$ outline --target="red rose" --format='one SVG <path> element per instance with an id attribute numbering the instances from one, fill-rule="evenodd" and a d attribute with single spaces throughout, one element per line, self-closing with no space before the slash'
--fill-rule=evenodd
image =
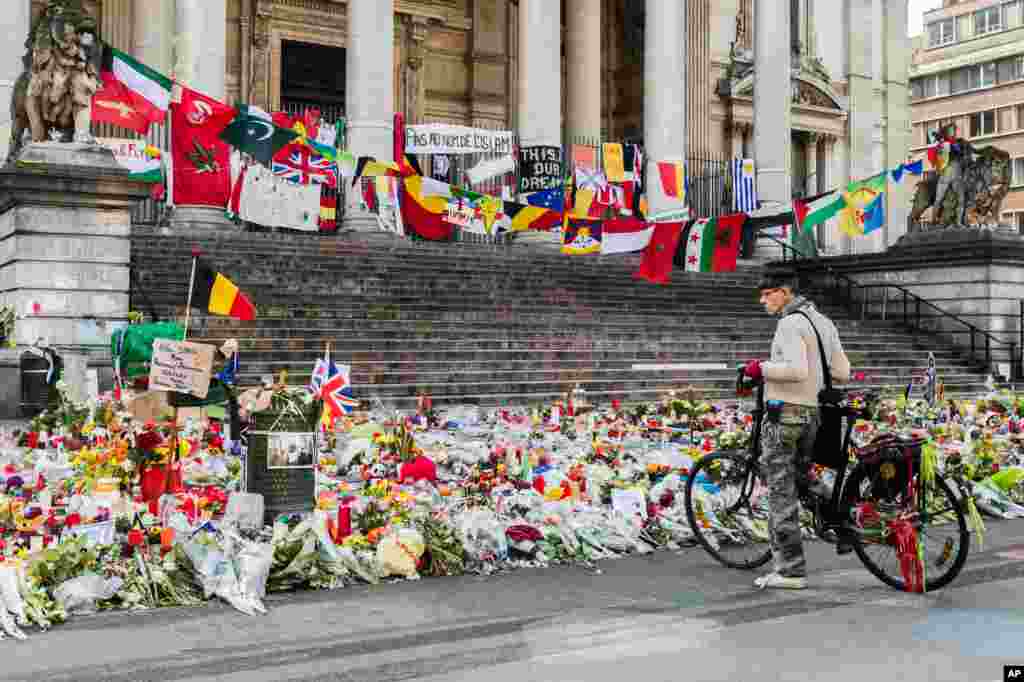
<path id="1" fill-rule="evenodd" d="M 222 437 L 217 434 L 210 439 L 209 443 L 210 447 L 221 449 L 223 448 L 224 441 Z"/>
<path id="2" fill-rule="evenodd" d="M 151 451 L 160 446 L 164 439 L 157 433 L 153 431 L 146 431 L 136 436 L 136 446 L 143 451 Z"/>
<path id="3" fill-rule="evenodd" d="M 36 432 L 29 432 L 27 435 L 27 444 L 28 448 L 33 449 L 38 448 L 39 438 L 39 434 Z"/>

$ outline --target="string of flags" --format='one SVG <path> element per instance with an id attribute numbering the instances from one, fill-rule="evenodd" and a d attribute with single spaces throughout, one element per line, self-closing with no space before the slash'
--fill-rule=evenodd
<path id="1" fill-rule="evenodd" d="M 344 148 L 344 124 L 326 125 L 315 108 L 296 116 L 243 104 L 229 106 L 164 76 L 105 44 L 101 73 L 103 86 L 93 99 L 93 118 L 143 133 L 171 113 L 171 145 L 168 202 L 222 207 L 230 217 L 263 225 L 308 231 L 336 229 L 338 192 L 343 178 L 363 185 L 356 198 L 373 211 L 385 203 L 394 207 L 399 231 L 434 240 L 450 239 L 455 228 L 487 235 L 528 230 L 559 231 L 567 255 L 616 254 L 643 251 L 654 282 L 665 279 L 665 257 L 691 271 L 712 272 L 734 268 L 741 233 L 755 224 L 794 224 L 794 237 L 838 216 L 841 231 L 852 236 L 868 235 L 885 225 L 885 185 L 923 172 L 923 161 L 902 164 L 892 170 L 810 198 L 798 199 L 776 216 L 759 215 L 754 160 L 733 159 L 725 178 L 733 215 L 696 221 L 688 205 L 689 176 L 682 160 L 654 160 L 661 193 L 677 206 L 649 216 L 644 182 L 645 152 L 635 144 L 572 145 L 572 165 L 563 162 L 560 147 L 515 149 L 484 160 L 465 172 L 472 185 L 520 169 L 519 200 L 482 193 L 436 179 L 442 163 L 432 164 L 434 177 L 425 177 L 405 138 L 405 121 L 396 113 L 393 161 L 355 156 Z M 952 143 L 947 135 L 928 150 L 929 164 L 938 171 L 947 165 Z M 160 150 L 147 151 L 145 171 L 150 178 L 154 161 L 163 166 Z M 437 154 L 438 161 L 448 160 L 447 154 Z"/>

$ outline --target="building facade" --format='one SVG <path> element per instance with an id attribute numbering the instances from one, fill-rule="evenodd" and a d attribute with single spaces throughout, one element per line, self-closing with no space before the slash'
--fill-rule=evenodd
<path id="1" fill-rule="evenodd" d="M 781 203 L 822 192 L 904 162 L 909 147 L 907 10 L 904 0 L 430 0 L 84 0 L 99 18 L 103 39 L 149 65 L 211 96 L 277 110 L 316 106 L 326 113 L 346 117 L 353 152 L 389 157 L 392 111 L 402 111 L 409 123 L 444 122 L 517 131 L 523 144 L 558 144 L 581 137 L 644 142 L 649 160 L 746 157 L 756 159 L 761 200 Z M 888 226 L 884 232 L 853 240 L 839 237 L 834 225 L 821 231 L 820 241 L 831 253 L 881 250 L 904 233 L 909 193 L 897 187 L 888 194 Z M 27 35 L 30 9 L 37 13 L 46 0 L 7 0 L 17 7 L 3 16 L 11 35 Z M 0 49 L 0 87 L 9 87 L 20 70 L 21 38 Z M 650 196 L 653 210 L 666 198 Z"/>
<path id="2" fill-rule="evenodd" d="M 1011 159 L 1011 188 L 1003 205 L 1002 220 L 1024 231 L 1024 2 L 1020 0 L 944 0 L 943 6 L 924 15 L 924 33 L 914 40 L 911 79 L 912 153 L 923 157 L 931 133 L 937 131 L 940 125 L 956 124 L 961 134 L 977 147 L 994 146 L 1009 152 Z"/>

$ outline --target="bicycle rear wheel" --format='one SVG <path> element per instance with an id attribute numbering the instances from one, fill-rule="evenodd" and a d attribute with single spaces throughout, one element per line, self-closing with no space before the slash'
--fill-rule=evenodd
<path id="1" fill-rule="evenodd" d="M 963 506 L 946 481 L 937 475 L 925 490 L 926 514 L 922 516 L 919 504 L 909 500 L 905 485 L 893 486 L 891 476 L 893 469 L 906 466 L 904 459 L 892 459 L 870 465 L 860 464 L 850 473 L 845 495 L 851 515 L 858 504 L 867 503 L 881 518 L 853 520 L 857 531 L 853 547 L 865 567 L 881 581 L 899 590 L 907 589 L 894 542 L 881 533 L 887 520 L 901 516 L 911 519 L 924 548 L 925 591 L 937 590 L 950 583 L 962 570 L 969 552 L 970 536 Z M 914 486 L 920 492 L 921 482 L 918 473 L 914 474 Z"/>
<path id="2" fill-rule="evenodd" d="M 721 452 L 704 457 L 696 463 L 686 483 L 685 506 L 688 520 L 697 540 L 717 561 L 731 568 L 756 569 L 771 560 L 768 503 L 768 486 L 759 468 L 746 454 L 737 452 Z"/>

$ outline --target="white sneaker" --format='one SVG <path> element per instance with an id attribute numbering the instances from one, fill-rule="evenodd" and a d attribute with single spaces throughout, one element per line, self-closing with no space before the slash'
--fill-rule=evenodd
<path id="1" fill-rule="evenodd" d="M 805 577 L 789 577 L 780 575 L 776 572 L 772 572 L 761 577 L 755 581 L 755 586 L 760 589 L 771 588 L 801 590 L 807 588 L 807 581 Z"/>

